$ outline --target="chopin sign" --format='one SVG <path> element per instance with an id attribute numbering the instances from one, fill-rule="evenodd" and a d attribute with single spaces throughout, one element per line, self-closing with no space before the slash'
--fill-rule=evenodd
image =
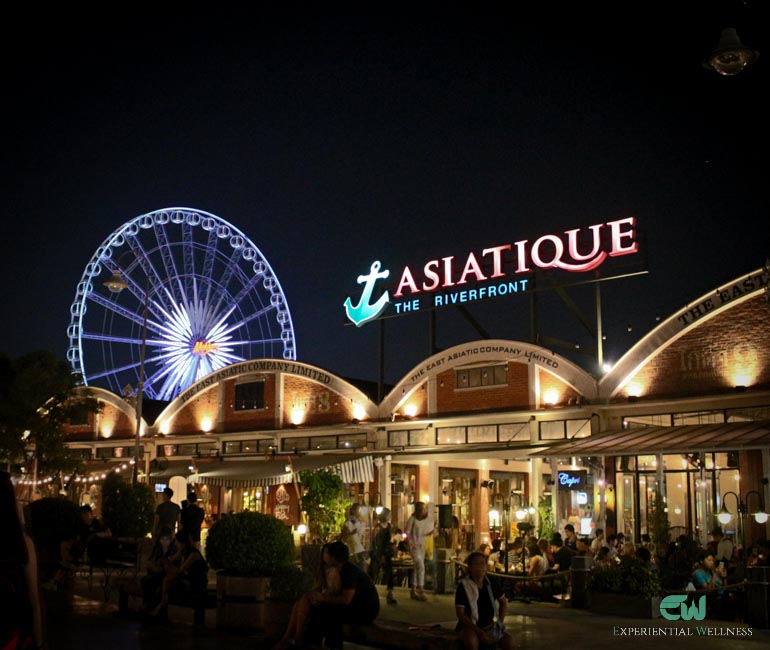
<path id="1" fill-rule="evenodd" d="M 357 283 L 364 287 L 355 306 L 349 296 L 344 303 L 347 318 L 358 327 L 381 316 L 389 307 L 397 315 L 433 308 L 478 301 L 528 291 L 528 275 L 537 269 L 557 269 L 572 273 L 584 273 L 598 268 L 609 258 L 638 253 L 634 216 L 566 231 L 558 235 L 550 234 L 542 236 L 533 242 L 523 240 L 473 251 L 460 258 L 449 256 L 430 260 L 421 267 L 405 266 L 398 274 L 398 283 L 391 296 L 389 289 L 382 292 L 376 300 L 372 300 L 377 283 L 392 277 L 389 269 L 383 269 L 380 261 L 373 262 L 367 274 L 357 276 Z"/>

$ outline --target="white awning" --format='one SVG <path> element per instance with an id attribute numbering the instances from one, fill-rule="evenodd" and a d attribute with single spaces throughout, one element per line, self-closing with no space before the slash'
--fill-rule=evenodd
<path id="1" fill-rule="evenodd" d="M 309 455 L 289 458 L 209 461 L 205 463 L 196 463 L 197 472 L 187 477 L 188 483 L 197 483 L 230 487 L 243 487 L 277 485 L 293 482 L 291 468 L 297 473 L 306 470 L 326 468 L 340 476 L 344 483 L 353 483 L 372 482 L 374 478 L 374 460 L 372 456 L 356 456 L 338 455 Z"/>

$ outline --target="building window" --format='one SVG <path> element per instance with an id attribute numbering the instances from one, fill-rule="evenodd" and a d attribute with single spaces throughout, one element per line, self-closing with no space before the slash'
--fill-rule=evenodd
<path id="1" fill-rule="evenodd" d="M 721 411 L 706 411 L 686 413 L 675 413 L 673 416 L 673 426 L 696 424 L 696 425 L 705 424 L 719 424 L 725 422 L 725 412 Z"/>
<path id="2" fill-rule="evenodd" d="M 281 443 L 282 451 L 285 452 L 291 452 L 295 450 L 300 451 L 308 451 L 310 448 L 310 441 L 308 437 L 298 437 L 294 438 L 284 438 Z"/>
<path id="3" fill-rule="evenodd" d="M 409 432 L 406 430 L 402 430 L 398 431 L 388 431 L 388 448 L 404 447 L 408 446 L 408 438 Z"/>
<path id="4" fill-rule="evenodd" d="M 478 443 L 497 442 L 497 427 L 488 425 L 486 426 L 469 426 L 467 429 L 467 440 L 469 444 Z"/>
<path id="5" fill-rule="evenodd" d="M 422 430 L 410 430 L 409 435 L 409 446 L 415 446 L 420 447 L 433 446 L 435 443 L 435 435 L 432 429 L 426 429 Z"/>
<path id="6" fill-rule="evenodd" d="M 235 385 L 235 399 L 234 410 L 238 411 L 263 409 L 265 407 L 264 398 L 264 381 L 258 381 L 254 382 L 240 383 Z"/>
<path id="7" fill-rule="evenodd" d="M 565 438 L 565 423 L 562 419 L 558 421 L 548 421 L 539 423 L 540 430 L 539 431 L 539 436 L 540 440 L 560 440 Z"/>
<path id="8" fill-rule="evenodd" d="M 437 444 L 442 445 L 451 445 L 462 444 L 466 442 L 466 434 L 465 427 L 445 427 L 437 429 Z"/>
<path id="9" fill-rule="evenodd" d="M 499 434 L 501 442 L 512 442 L 517 441 L 526 442 L 530 442 L 530 427 L 528 422 L 519 423 L 503 424 L 499 425 Z"/>
<path id="10" fill-rule="evenodd" d="M 499 364 L 497 365 L 491 365 L 457 369 L 455 372 L 455 387 L 459 389 L 506 385 L 507 383 L 507 364 Z"/>

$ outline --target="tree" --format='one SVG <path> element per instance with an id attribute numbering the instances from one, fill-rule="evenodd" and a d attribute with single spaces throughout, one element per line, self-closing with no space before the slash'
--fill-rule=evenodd
<path id="1" fill-rule="evenodd" d="M 305 491 L 301 501 L 303 510 L 307 513 L 309 526 L 312 538 L 319 539 L 324 542 L 329 541 L 332 536 L 340 531 L 346 515 L 346 510 L 351 502 L 345 496 L 344 485 L 340 477 L 324 467 L 318 470 L 300 472 L 300 480 Z"/>
<path id="2" fill-rule="evenodd" d="M 99 404 L 86 389 L 78 389 L 77 377 L 72 374 L 68 364 L 45 350 L 27 354 L 13 360 L 0 355 L 0 459 L 10 463 L 23 462 L 28 453 L 36 460 L 38 475 L 60 471 L 71 471 L 77 467 L 79 461 L 64 445 L 64 426 L 72 419 L 79 417 L 85 412 L 94 413 L 99 411 Z"/>

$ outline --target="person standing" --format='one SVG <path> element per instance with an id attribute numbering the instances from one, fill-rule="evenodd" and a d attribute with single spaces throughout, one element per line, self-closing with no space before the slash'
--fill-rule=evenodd
<path id="1" fill-rule="evenodd" d="M 427 539 L 436 533 L 433 522 L 428 519 L 428 510 L 425 503 L 416 501 L 414 513 L 407 522 L 406 529 L 408 547 L 414 563 L 413 576 L 413 582 L 409 597 L 415 600 L 426 601 L 427 599 L 423 591 L 425 579 L 425 560 Z"/>
<path id="2" fill-rule="evenodd" d="M 187 496 L 188 506 L 182 509 L 180 519 L 181 530 L 186 531 L 190 536 L 193 545 L 196 549 L 200 550 L 201 529 L 205 516 L 203 509 L 197 505 L 197 496 L 194 491 L 190 491 Z"/>
<path id="3" fill-rule="evenodd" d="M 180 525 L 181 513 L 181 508 L 175 503 L 172 500 L 174 492 L 170 487 L 166 487 L 163 491 L 161 499 L 161 503 L 157 506 L 155 513 L 153 531 L 153 537 L 157 539 L 160 528 L 171 528 L 172 536 Z"/>
<path id="4" fill-rule="evenodd" d="M 341 534 L 342 541 L 346 543 L 349 549 L 350 557 L 350 561 L 363 571 L 366 571 L 366 554 L 363 543 L 364 525 L 360 518 L 360 504 L 355 503 L 350 507 L 348 519 L 343 523 Z"/>
<path id="5" fill-rule="evenodd" d="M 395 552 L 395 547 L 390 520 L 390 510 L 385 507 L 377 517 L 378 523 L 373 540 L 371 571 L 372 580 L 376 583 L 379 577 L 380 571 L 387 586 L 387 595 L 386 602 L 394 606 L 397 602 L 393 594 L 394 580 L 392 562 Z"/>

